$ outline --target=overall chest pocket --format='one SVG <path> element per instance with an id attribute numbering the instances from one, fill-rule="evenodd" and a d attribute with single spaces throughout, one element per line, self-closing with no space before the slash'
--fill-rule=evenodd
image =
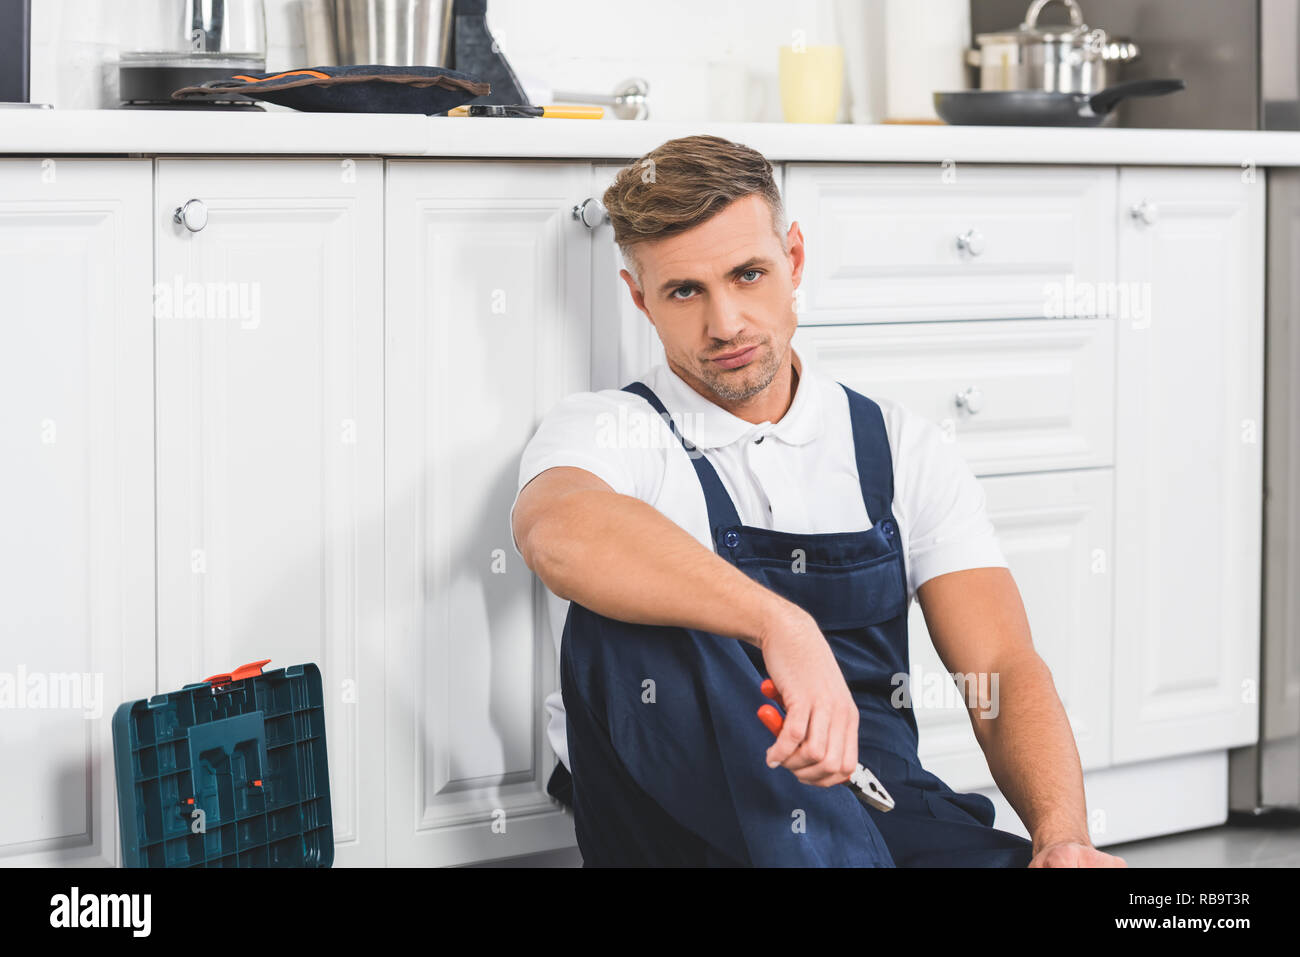
<path id="1" fill-rule="evenodd" d="M 845 564 L 819 561 L 813 553 L 802 555 L 788 553 L 784 555 L 749 555 L 734 559 L 735 564 L 756 581 L 798 605 L 811 614 L 823 631 L 851 630 L 881 623 L 906 614 L 905 575 L 901 555 L 892 552 Z"/>

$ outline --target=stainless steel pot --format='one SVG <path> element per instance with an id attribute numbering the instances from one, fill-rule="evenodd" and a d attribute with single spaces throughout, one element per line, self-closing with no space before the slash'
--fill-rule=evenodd
<path id="1" fill-rule="evenodd" d="M 452 0 L 302 0 L 302 12 L 308 59 L 312 65 L 338 65 L 447 66 Z"/>
<path id="2" fill-rule="evenodd" d="M 979 68 L 979 89 L 984 90 L 1039 90 L 1053 92 L 1093 94 L 1108 86 L 1108 64 L 1120 64 L 1134 60 L 1140 55 L 1136 45 L 1128 41 L 1112 39 L 1101 29 L 1090 29 L 1084 21 L 1081 9 L 1075 0 L 1060 0 L 1069 11 L 1070 25 L 1038 27 L 1038 18 L 1043 8 L 1059 0 L 1034 0 L 1018 30 L 976 35 L 977 49 L 967 51 L 967 63 Z"/>

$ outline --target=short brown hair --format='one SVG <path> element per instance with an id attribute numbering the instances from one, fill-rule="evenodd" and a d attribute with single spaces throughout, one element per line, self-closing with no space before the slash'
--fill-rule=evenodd
<path id="1" fill-rule="evenodd" d="M 758 192 L 765 198 L 771 210 L 774 231 L 785 250 L 787 230 L 782 200 L 774 179 L 772 163 L 752 148 L 712 135 L 695 135 L 669 140 L 620 171 L 602 197 L 614 230 L 614 238 L 637 285 L 641 286 L 641 271 L 634 247 L 639 243 L 660 239 L 689 230 L 716 215 L 736 200 Z"/>

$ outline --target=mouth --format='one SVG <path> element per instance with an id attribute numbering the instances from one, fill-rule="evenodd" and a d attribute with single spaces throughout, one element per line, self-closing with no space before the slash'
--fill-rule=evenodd
<path id="1" fill-rule="evenodd" d="M 746 364 L 755 358 L 759 343 L 740 350 L 715 357 L 709 360 L 724 369 L 734 369 Z"/>

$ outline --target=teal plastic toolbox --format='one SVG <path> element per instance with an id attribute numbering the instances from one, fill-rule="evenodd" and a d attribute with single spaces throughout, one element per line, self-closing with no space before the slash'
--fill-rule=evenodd
<path id="1" fill-rule="evenodd" d="M 123 861 L 125 867 L 331 867 L 334 853 L 321 674 L 311 663 L 262 672 L 269 659 L 252 663 L 173 692 L 122 704 L 113 715 L 113 736 Z"/>

